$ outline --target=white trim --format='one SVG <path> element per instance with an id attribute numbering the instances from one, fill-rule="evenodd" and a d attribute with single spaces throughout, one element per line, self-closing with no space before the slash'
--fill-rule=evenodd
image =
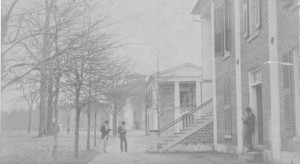
<path id="1" fill-rule="evenodd" d="M 180 83 L 178 82 L 174 82 L 174 108 L 175 106 L 174 113 L 174 120 L 175 120 L 181 116 L 180 111 Z M 180 123 L 177 123 L 175 126 L 175 132 L 179 132 L 180 130 Z"/>
<path id="2" fill-rule="evenodd" d="M 269 140 L 271 140 L 271 146 L 273 157 L 274 162 L 280 162 L 281 160 L 281 139 L 280 128 L 281 130 L 280 121 L 280 113 L 279 82 L 278 64 L 270 64 L 270 86 L 271 110 L 270 131 Z M 272 0 L 268 0 L 268 30 L 269 52 L 269 60 L 278 63 L 278 42 L 277 38 L 278 34 L 277 28 L 276 28 L 278 24 L 277 19 L 277 1 Z M 270 41 L 274 39 L 273 43 Z"/>
<path id="3" fill-rule="evenodd" d="M 214 148 L 216 149 L 218 144 L 217 140 L 218 136 L 217 131 L 217 116 L 216 93 L 216 78 L 215 61 L 215 46 L 214 41 L 215 43 L 214 34 L 215 30 L 214 29 L 214 2 L 212 2 L 211 7 L 211 32 L 212 52 L 212 77 L 213 85 L 212 83 L 213 93 L 213 115 L 214 113 L 213 124 L 214 144 Z"/>
<path id="4" fill-rule="evenodd" d="M 235 19 L 233 20 L 237 21 L 235 23 L 235 54 L 236 82 L 236 97 L 237 121 L 237 152 L 238 154 L 242 154 L 243 152 L 243 124 L 242 117 L 243 119 L 242 104 L 242 85 L 241 62 L 241 34 L 240 19 L 241 21 L 240 14 L 240 5 L 241 1 L 239 0 L 235 0 L 234 3 L 234 10 L 235 16 L 234 14 Z"/>
<path id="5" fill-rule="evenodd" d="M 202 71 L 202 67 L 192 63 L 187 62 L 189 63 L 187 63 L 177 66 L 171 68 L 158 72 L 159 75 L 158 76 L 161 76 L 166 73 L 171 72 L 184 67 L 189 66 L 187 67 L 192 67 L 201 71 Z M 157 77 L 157 72 L 155 74 L 154 72 L 151 76 L 155 78 Z"/>
<path id="6" fill-rule="evenodd" d="M 257 144 L 258 140 L 258 126 L 257 128 L 258 117 L 256 105 L 257 105 L 257 99 L 256 95 L 257 95 L 255 86 L 256 86 L 262 83 L 261 81 L 257 82 L 254 82 L 254 75 L 256 72 L 260 72 L 260 76 L 262 72 L 261 69 L 256 69 L 249 72 L 248 73 L 249 94 L 249 98 L 250 106 L 251 107 L 253 112 L 256 117 L 255 122 L 255 131 L 253 137 L 253 145 L 258 147 L 262 147 L 262 145 L 259 145 Z"/>

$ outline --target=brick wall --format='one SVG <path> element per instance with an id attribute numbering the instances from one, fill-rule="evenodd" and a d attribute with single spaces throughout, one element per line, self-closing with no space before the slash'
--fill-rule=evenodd
<path id="1" fill-rule="evenodd" d="M 213 123 L 209 123 L 209 124 L 190 135 L 179 143 L 180 144 L 187 144 L 185 145 L 192 144 L 197 144 L 201 143 L 204 144 L 209 143 L 213 143 Z"/>
<path id="2" fill-rule="evenodd" d="M 282 150 L 287 151 L 293 151 L 300 150 L 300 144 L 293 143 L 292 140 L 295 134 L 295 108 L 294 103 L 295 105 L 294 95 L 293 70 L 291 66 L 285 66 L 279 65 L 279 74 L 280 82 L 279 80 L 280 90 L 280 116 L 281 134 L 281 138 Z M 298 8 L 292 11 L 293 6 L 284 7 L 283 1 L 278 1 L 277 5 L 278 31 L 278 53 L 279 61 L 286 62 L 284 58 L 288 55 L 292 56 L 291 50 L 297 47 L 299 48 L 299 12 Z M 291 73 L 291 82 L 289 87 L 284 87 L 284 78 L 286 78 L 287 70 L 289 68 L 288 72 Z M 298 1 L 294 1 L 294 3 L 298 4 Z M 291 63 L 294 60 L 291 58 Z M 291 105 L 287 105 L 288 102 Z"/>
<path id="3" fill-rule="evenodd" d="M 270 115 L 271 117 L 270 108 L 270 84 L 269 69 L 269 65 L 263 63 L 269 60 L 268 43 L 268 1 L 262 0 L 261 3 L 261 26 L 259 30 L 258 34 L 255 38 L 249 39 L 244 38 L 243 32 L 245 27 L 244 24 L 244 18 L 245 17 L 241 16 L 241 33 L 242 31 L 241 38 L 241 53 L 242 85 L 242 109 L 237 109 L 244 111 L 246 107 L 251 106 L 250 102 L 249 83 L 249 73 L 256 70 L 261 70 L 262 84 L 262 93 L 263 129 L 263 142 L 265 148 L 270 149 L 270 137 L 269 133 L 270 129 Z M 239 14 L 243 15 L 243 3 L 241 3 L 241 13 Z M 249 38 L 253 37 L 251 34 Z"/>
<path id="4" fill-rule="evenodd" d="M 217 118 L 217 129 L 218 143 L 223 144 L 233 145 L 237 145 L 237 136 L 236 113 L 236 92 L 235 65 L 234 36 L 234 19 L 233 0 L 230 0 L 230 4 L 231 8 L 230 13 L 230 18 L 231 40 L 231 49 L 230 56 L 226 58 L 221 57 L 217 57 L 215 63 L 216 61 L 216 86 Z M 215 9 L 220 8 L 223 4 L 225 0 L 215 0 Z M 225 111 L 224 106 L 224 98 L 229 99 L 230 103 L 230 108 Z M 224 93 L 225 89 L 229 84 L 229 94 Z M 230 135 L 232 137 L 226 139 L 223 137 L 226 135 Z M 228 95 L 225 98 L 224 94 Z"/>

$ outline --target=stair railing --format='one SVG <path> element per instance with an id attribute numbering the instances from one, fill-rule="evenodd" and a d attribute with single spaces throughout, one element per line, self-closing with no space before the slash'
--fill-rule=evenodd
<path id="1" fill-rule="evenodd" d="M 180 133 L 182 130 L 187 128 L 191 126 L 196 122 L 194 121 L 201 121 L 201 118 L 206 116 L 208 115 L 212 115 L 213 113 L 213 108 L 212 103 L 213 99 L 209 99 L 209 100 L 205 102 L 199 106 L 182 115 L 182 116 L 176 119 L 170 123 L 159 129 L 157 133 L 158 136 L 163 136 L 164 138 L 167 137 L 174 136 L 175 133 Z"/>

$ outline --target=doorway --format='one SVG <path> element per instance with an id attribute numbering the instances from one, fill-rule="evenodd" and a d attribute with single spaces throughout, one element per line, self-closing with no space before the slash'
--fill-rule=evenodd
<path id="1" fill-rule="evenodd" d="M 256 149 L 261 149 L 263 145 L 263 104 L 262 99 L 263 101 L 262 92 L 261 72 L 262 71 L 257 71 L 250 73 L 250 79 L 249 77 L 250 83 L 250 106 L 252 109 L 255 116 L 255 130 L 253 138 L 253 145 L 254 145 Z"/>
<path id="2" fill-rule="evenodd" d="M 256 111 L 256 130 L 255 130 L 257 134 L 257 139 L 254 143 L 257 145 L 263 145 L 263 113 L 262 108 L 263 110 L 262 101 L 262 88 L 261 84 L 257 84 L 259 85 L 254 86 L 254 88 L 256 92 L 256 107 L 255 105 Z"/>

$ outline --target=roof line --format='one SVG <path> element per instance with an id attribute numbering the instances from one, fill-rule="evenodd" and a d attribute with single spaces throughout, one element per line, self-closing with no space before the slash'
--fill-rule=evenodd
<path id="1" fill-rule="evenodd" d="M 181 64 L 181 65 L 169 68 L 162 71 L 159 71 L 158 73 L 159 75 L 175 70 L 181 68 L 185 66 L 190 66 L 200 70 L 202 70 L 201 66 L 199 66 L 190 62 L 186 62 L 188 63 Z M 149 76 L 151 77 L 155 75 L 157 75 L 157 73 L 154 73 Z"/>

